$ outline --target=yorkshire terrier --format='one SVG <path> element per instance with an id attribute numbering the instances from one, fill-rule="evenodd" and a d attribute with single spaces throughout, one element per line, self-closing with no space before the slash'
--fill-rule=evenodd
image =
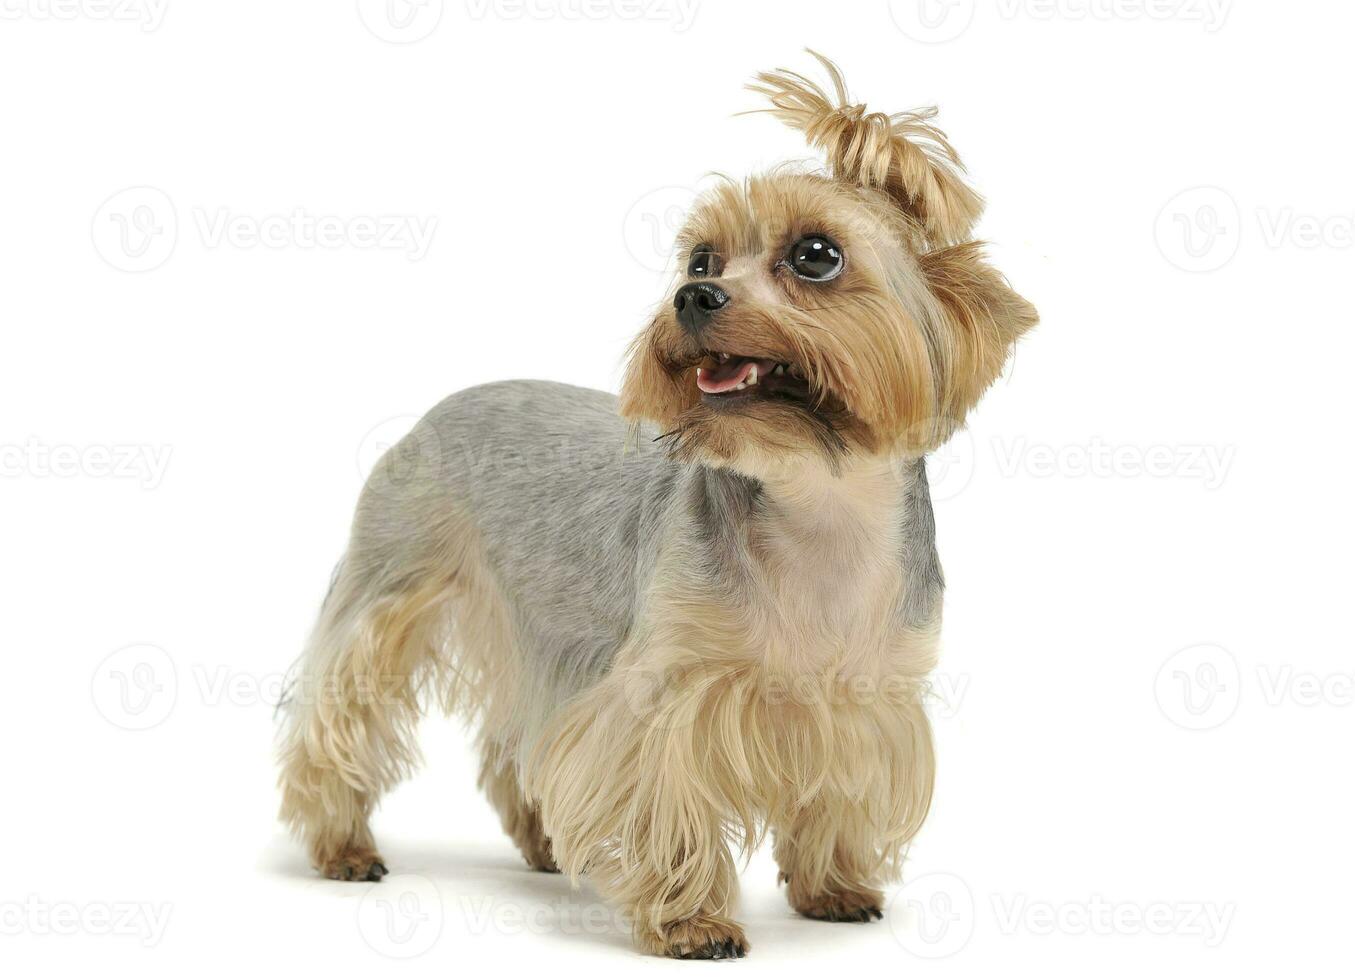
<path id="1" fill-rule="evenodd" d="M 769 831 L 791 907 L 810 918 L 857 923 L 882 917 L 882 891 L 929 811 L 935 760 L 923 698 L 937 648 L 943 584 L 923 459 L 956 430 L 1038 315 L 988 263 L 971 235 L 983 205 L 930 109 L 887 115 L 850 102 L 838 68 L 818 54 L 833 91 L 789 70 L 761 73 L 750 87 L 828 159 L 824 170 L 782 168 L 707 192 L 678 236 L 679 280 L 630 349 L 620 396 L 555 383 L 517 380 L 464 390 L 436 405 L 376 468 L 360 495 L 349 543 L 300 666 L 281 754 L 282 816 L 306 842 L 314 865 L 329 878 L 375 882 L 388 872 L 367 824 L 378 799 L 416 765 L 415 728 L 427 696 L 474 721 L 483 760 L 479 781 L 531 868 L 584 875 L 626 911 L 641 949 L 678 958 L 741 958 L 750 946 L 734 914 L 738 864 Z"/>

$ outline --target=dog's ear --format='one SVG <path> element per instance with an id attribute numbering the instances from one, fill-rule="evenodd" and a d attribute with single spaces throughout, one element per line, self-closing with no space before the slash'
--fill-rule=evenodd
<path id="1" fill-rule="evenodd" d="M 960 423 L 985 390 L 998 378 L 1016 340 L 1039 321 L 1036 309 L 1012 289 L 1004 276 L 985 262 L 980 242 L 969 242 L 924 253 L 917 258 L 930 290 L 936 300 L 942 320 L 937 355 L 942 359 L 939 416 Z"/>
<path id="2" fill-rule="evenodd" d="M 810 144 L 826 151 L 831 173 L 837 179 L 886 192 L 920 226 L 932 244 L 940 247 L 968 240 L 984 205 L 981 197 L 963 181 L 964 166 L 943 132 L 929 122 L 937 114 L 934 107 L 891 115 L 867 112 L 865 105 L 850 103 L 841 71 L 828 58 L 810 50 L 830 75 L 835 97 L 831 98 L 819 85 L 797 73 L 784 69 L 760 73 L 748 88 L 766 96 L 774 106 L 766 110 L 805 134 Z"/>

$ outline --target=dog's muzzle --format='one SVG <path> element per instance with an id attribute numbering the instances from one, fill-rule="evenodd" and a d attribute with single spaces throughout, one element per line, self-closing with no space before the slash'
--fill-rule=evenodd
<path id="1" fill-rule="evenodd" d="M 679 324 L 691 335 L 696 336 L 707 326 L 715 314 L 730 302 L 730 295 L 717 285 L 709 282 L 697 282 L 687 284 L 678 289 L 674 298 L 674 306 Z"/>

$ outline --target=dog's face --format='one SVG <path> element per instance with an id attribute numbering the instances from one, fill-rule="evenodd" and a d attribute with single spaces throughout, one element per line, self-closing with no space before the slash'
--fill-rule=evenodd
<path id="1" fill-rule="evenodd" d="M 810 134 L 837 123 L 840 135 L 816 140 L 829 146 L 832 176 L 780 172 L 714 188 L 698 202 L 676 242 L 681 271 L 674 287 L 633 347 L 622 391 L 622 414 L 658 422 L 676 454 L 756 473 L 775 463 L 810 458 L 836 465 L 846 456 L 926 451 L 945 439 L 1000 371 L 1015 338 L 1035 320 L 1034 310 L 988 267 L 967 235 L 981 204 L 940 160 L 907 138 L 936 133 L 913 117 L 866 116 L 860 107 L 831 106 L 800 79 L 768 75 L 774 102 Z M 902 182 L 918 153 L 923 167 L 909 190 Z M 863 136 L 876 135 L 880 156 L 865 155 Z M 857 143 L 854 164 L 842 144 Z M 787 110 L 776 97 L 797 101 Z"/>

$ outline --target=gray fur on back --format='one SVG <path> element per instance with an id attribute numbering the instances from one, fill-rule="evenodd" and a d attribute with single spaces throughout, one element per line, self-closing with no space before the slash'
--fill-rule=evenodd
<path id="1" fill-rule="evenodd" d="M 672 462 L 645 426 L 636 439 L 617 413 L 616 397 L 603 392 L 544 381 L 506 381 L 457 392 L 432 409 L 391 455 L 409 461 L 413 472 L 395 484 L 371 479 L 359 507 L 349 559 L 377 568 L 408 567 L 405 550 L 434 547 L 449 512 L 467 517 L 480 533 L 487 561 L 507 601 L 533 677 L 528 697 L 544 709 L 561 702 L 606 672 L 636 617 L 665 535 L 687 535 L 704 546 L 689 551 L 710 564 L 703 572 L 736 589 L 743 527 L 760 506 L 760 484 L 728 470 Z M 905 544 L 899 557 L 907 589 L 900 611 L 903 626 L 923 626 L 938 615 L 942 578 L 935 548 L 932 512 L 922 461 L 917 461 L 901 508 Z"/>

